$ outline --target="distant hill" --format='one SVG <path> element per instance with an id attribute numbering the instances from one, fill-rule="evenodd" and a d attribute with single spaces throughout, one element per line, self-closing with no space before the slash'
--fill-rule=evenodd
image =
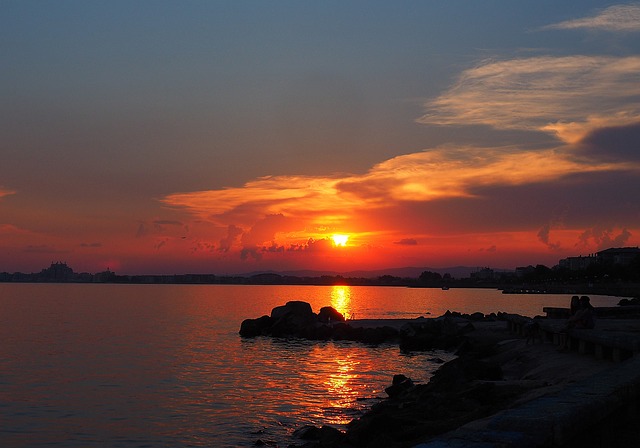
<path id="1" fill-rule="evenodd" d="M 284 276 L 305 277 L 338 276 L 338 275 L 349 278 L 375 278 L 387 275 L 404 278 L 418 278 L 423 271 L 437 272 L 442 275 L 449 273 L 453 278 L 468 278 L 472 272 L 476 272 L 480 269 L 476 267 L 457 266 L 445 268 L 417 267 L 412 267 L 392 268 L 376 270 L 360 270 L 343 272 L 333 271 L 306 270 L 284 271 L 257 271 L 238 275 L 244 277 L 262 274 L 276 274 Z"/>

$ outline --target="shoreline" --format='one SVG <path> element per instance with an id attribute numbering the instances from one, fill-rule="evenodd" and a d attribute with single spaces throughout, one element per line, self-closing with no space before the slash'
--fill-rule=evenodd
<path id="1" fill-rule="evenodd" d="M 369 319 L 332 323 L 331 327 L 351 326 L 362 331 L 373 331 L 385 327 L 388 335 L 394 330 L 398 332 L 394 338 L 401 344 L 408 325 L 426 327 L 433 332 L 435 322 L 440 332 L 456 331 L 447 338 L 430 338 L 425 349 L 436 343 L 444 343 L 457 354 L 457 358 L 440 366 L 428 383 L 415 385 L 409 380 L 397 374 L 392 386 L 387 390 L 390 397 L 376 404 L 362 416 L 349 423 L 345 432 L 332 428 L 301 428 L 296 432 L 301 441 L 289 448 L 383 448 L 428 448 L 477 446 L 482 448 L 515 446 L 522 447 L 555 446 L 572 447 L 581 436 L 580 446 L 595 446 L 590 439 L 584 440 L 584 433 L 604 434 L 609 426 L 603 423 L 607 418 L 624 419 L 626 402 L 640 397 L 640 356 L 619 363 L 576 352 L 560 352 L 554 344 L 540 340 L 531 341 L 510 331 L 506 315 L 464 315 L 449 313 L 438 318 L 404 319 Z M 640 440 L 639 432 L 623 428 L 619 430 L 624 440 L 620 445 L 604 444 L 600 446 L 627 446 Z M 620 398 L 619 386 L 631 391 L 626 398 Z M 640 319 L 636 330 L 640 339 Z M 613 435 L 608 434 L 607 441 L 613 440 Z M 325 338 L 331 338 L 331 334 L 323 333 Z"/>

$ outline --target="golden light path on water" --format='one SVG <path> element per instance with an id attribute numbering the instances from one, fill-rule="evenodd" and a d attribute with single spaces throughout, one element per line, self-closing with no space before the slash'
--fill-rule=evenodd
<path id="1" fill-rule="evenodd" d="M 351 319 L 355 318 L 352 311 L 351 294 L 351 286 L 333 285 L 330 295 L 331 301 L 331 306 L 343 315 L 344 315 L 346 319 Z"/>

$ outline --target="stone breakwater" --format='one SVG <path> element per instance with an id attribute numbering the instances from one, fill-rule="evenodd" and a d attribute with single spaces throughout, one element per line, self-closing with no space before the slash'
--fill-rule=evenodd
<path id="1" fill-rule="evenodd" d="M 494 350 L 497 335 L 490 331 L 482 337 L 478 336 L 477 324 L 507 326 L 494 315 L 486 316 L 479 313 L 465 316 L 458 313 L 448 313 L 438 318 L 391 321 L 392 325 L 375 325 L 386 321 L 345 321 L 342 315 L 330 307 L 322 308 L 318 314 L 313 313 L 309 304 L 304 302 L 290 302 L 283 306 L 274 308 L 271 315 L 243 321 L 239 333 L 244 337 L 268 336 L 277 337 L 298 337 L 316 340 L 352 340 L 367 343 L 396 342 L 408 350 L 428 350 L 436 348 L 455 348 L 459 357 L 441 367 L 427 384 L 416 384 L 402 374 L 395 375 L 392 384 L 385 390 L 390 397 L 376 405 L 362 417 L 349 423 L 346 433 L 330 427 L 317 428 L 303 427 L 296 433 L 304 442 L 297 447 L 344 447 L 406 447 L 455 428 L 467 422 L 491 414 L 522 391 L 522 385 L 510 385 L 506 387 L 496 387 L 490 382 L 502 378 L 500 363 L 483 359 Z M 473 332 L 476 336 L 468 338 Z"/>
<path id="2" fill-rule="evenodd" d="M 492 315 L 448 313 L 438 318 L 389 321 L 345 321 L 332 309 L 324 309 L 316 316 L 308 305 L 294 302 L 274 309 L 271 315 L 244 321 L 240 332 L 246 337 L 262 335 L 285 337 L 308 337 L 315 339 L 350 338 L 369 342 L 370 335 L 360 340 L 367 332 L 359 329 L 383 329 L 375 340 L 393 341 L 418 349 L 430 349 L 440 345 L 455 348 L 457 358 L 442 365 L 427 384 L 416 384 L 401 374 L 395 375 L 387 392 L 388 398 L 376 404 L 361 417 L 352 421 L 344 432 L 327 426 L 321 428 L 305 427 L 295 432 L 302 442 L 288 448 L 381 448 L 502 447 L 564 447 L 640 446 L 640 430 L 637 426 L 637 412 L 631 421 L 625 407 L 631 404 L 635 410 L 640 396 L 640 376 L 637 357 L 618 363 L 575 352 L 558 351 L 556 345 L 510 333 L 505 314 Z M 621 331 L 621 324 L 614 320 L 610 330 Z M 616 425 L 604 418 L 616 418 L 620 424 Z M 634 331 L 640 330 L 639 325 L 633 324 Z M 617 434 L 612 434 L 609 428 L 616 428 Z M 256 445 L 270 444 L 257 440 Z"/>
<path id="3" fill-rule="evenodd" d="M 346 340 L 372 344 L 377 344 L 385 342 L 398 343 L 402 350 L 454 349 L 464 340 L 463 336 L 474 329 L 472 322 L 498 320 L 500 316 L 494 315 L 484 316 L 481 312 L 470 315 L 448 312 L 439 318 L 425 318 L 394 320 L 354 320 L 346 321 L 343 315 L 331 307 L 323 307 L 318 314 L 313 312 L 310 304 L 300 301 L 291 301 L 284 305 L 274 308 L 270 314 L 254 319 L 247 319 L 242 322 L 239 334 L 244 337 L 268 336 L 275 337 L 295 337 L 313 340 Z"/>

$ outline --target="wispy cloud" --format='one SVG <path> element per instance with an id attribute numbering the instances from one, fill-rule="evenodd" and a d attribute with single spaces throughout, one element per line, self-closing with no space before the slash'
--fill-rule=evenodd
<path id="1" fill-rule="evenodd" d="M 395 241 L 394 244 L 398 245 L 402 245 L 415 246 L 418 244 L 417 240 L 413 238 L 405 238 L 398 241 Z"/>
<path id="2" fill-rule="evenodd" d="M 640 4 L 636 3 L 631 4 L 615 5 L 607 8 L 595 15 L 587 17 L 565 21 L 543 27 L 542 29 L 558 29 L 562 30 L 583 29 L 601 30 L 615 32 L 636 32 L 640 31 Z"/>
<path id="3" fill-rule="evenodd" d="M 372 167 L 367 173 L 359 175 L 343 175 L 339 177 L 279 176 L 257 179 L 241 187 L 173 194 L 161 199 L 166 205 L 185 209 L 200 219 L 206 219 L 228 228 L 227 235 L 220 240 L 219 250 L 227 252 L 233 244 L 254 248 L 273 240 L 279 232 L 302 240 L 310 236 L 319 238 L 338 228 L 354 226 L 354 216 L 377 209 L 384 210 L 402 203 L 438 201 L 445 199 L 479 197 L 486 188 L 520 186 L 554 181 L 577 172 L 586 173 L 606 172 L 618 170 L 640 169 L 640 164 L 630 162 L 594 161 L 584 162 L 574 159 L 569 151 L 554 150 L 528 151 L 517 148 L 440 147 L 432 150 L 395 157 Z M 311 229 L 324 229 L 317 233 Z"/>
<path id="4" fill-rule="evenodd" d="M 0 188 L 0 199 L 6 196 L 7 196 L 17 193 L 15 192 L 17 191 Z"/>
<path id="5" fill-rule="evenodd" d="M 554 134 L 564 142 L 577 142 L 595 128 L 626 125 L 640 120 L 640 57 L 571 56 L 567 57 L 539 57 L 499 61 L 487 61 L 462 73 L 456 83 L 447 91 L 434 100 L 424 104 L 428 112 L 417 121 L 424 124 L 447 125 L 485 125 L 500 129 L 536 130 Z"/>

